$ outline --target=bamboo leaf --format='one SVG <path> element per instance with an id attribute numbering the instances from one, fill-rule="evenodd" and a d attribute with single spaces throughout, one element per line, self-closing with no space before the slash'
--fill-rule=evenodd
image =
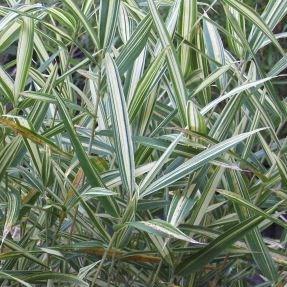
<path id="1" fill-rule="evenodd" d="M 241 223 L 237 224 L 226 231 L 226 232 L 219 236 L 205 247 L 197 253 L 191 258 L 184 259 L 176 269 L 176 273 L 183 274 L 187 272 L 194 272 L 200 269 L 212 259 L 219 255 L 221 251 L 225 249 L 235 242 L 235 241 L 240 239 L 245 234 L 264 219 L 261 216 L 256 218 L 252 218 L 245 221 Z"/>
<path id="2" fill-rule="evenodd" d="M 162 46 L 166 50 L 168 66 L 173 86 L 174 92 L 174 100 L 177 106 L 182 123 L 182 125 L 186 126 L 186 116 L 185 111 L 187 94 L 185 86 L 181 69 L 180 69 L 177 57 L 169 35 L 167 29 L 164 24 L 161 18 L 155 5 L 153 0 L 148 0 L 148 2 L 154 22 L 160 38 Z"/>
<path id="3" fill-rule="evenodd" d="M 100 45 L 99 46 L 99 41 L 96 34 L 94 30 L 91 26 L 85 15 L 83 13 L 74 2 L 73 0 L 64 0 L 65 4 L 71 9 L 74 15 L 76 15 L 81 22 L 84 27 L 91 38 L 96 49 L 99 49 Z"/>
<path id="4" fill-rule="evenodd" d="M 113 124 L 113 128 L 115 141 L 116 146 L 115 147 L 123 183 L 126 189 L 130 193 L 130 197 L 133 193 L 135 188 L 135 169 L 134 158 L 133 145 L 131 135 L 131 131 L 129 123 L 127 109 L 119 75 L 116 65 L 112 58 L 107 54 L 105 58 L 106 62 L 106 67 L 108 74 L 108 83 L 110 94 L 111 108 Z"/>
<path id="5" fill-rule="evenodd" d="M 177 228 L 175 227 L 171 224 L 162 220 L 156 219 L 152 219 L 154 220 L 146 221 L 142 221 L 130 223 L 129 225 L 134 227 L 142 231 L 143 231 L 156 235 L 164 235 L 164 236 L 186 241 L 191 243 L 198 244 L 200 243 L 196 241 L 186 235 Z"/>
<path id="6" fill-rule="evenodd" d="M 247 201 L 240 196 L 234 193 L 223 190 L 217 189 L 217 193 L 218 192 L 226 197 L 231 200 L 237 203 L 254 211 L 259 215 L 264 217 L 269 220 L 283 227 L 284 229 L 287 228 L 286 224 L 280 220 L 268 214 L 259 208 L 255 206 L 251 203 Z"/>
<path id="7" fill-rule="evenodd" d="M 68 132 L 73 146 L 75 150 L 80 163 L 83 170 L 88 180 L 92 187 L 105 187 L 105 186 L 99 174 L 94 167 L 91 162 L 84 150 L 75 131 L 71 118 L 63 100 L 57 95 L 56 96 L 64 125 Z M 108 212 L 117 217 L 118 212 L 115 204 L 108 199 L 102 198 L 102 201 L 106 209 L 107 207 Z"/>
<path id="8" fill-rule="evenodd" d="M 253 9 L 244 3 L 240 1 L 236 0 L 223 0 L 223 2 L 231 6 L 236 10 L 238 11 L 254 24 L 256 26 L 267 36 L 278 49 L 282 55 L 284 55 L 284 51 L 279 43 L 272 33 L 267 25 Z"/>
<path id="9" fill-rule="evenodd" d="M 99 38 L 101 43 L 101 47 L 105 50 L 108 50 L 114 38 L 114 35 L 118 19 L 118 14 L 120 2 L 119 0 L 115 0 L 107 1 L 103 0 L 101 1 L 100 10 L 100 33 Z"/>
<path id="10" fill-rule="evenodd" d="M 211 160 L 217 157 L 227 150 L 258 131 L 258 130 L 246 133 L 231 138 L 213 146 L 204 151 L 192 158 L 187 161 L 174 170 L 166 174 L 159 179 L 155 181 L 150 185 L 147 188 L 144 192 L 142 196 L 145 196 L 154 192 L 158 190 L 168 186 L 174 182 L 191 173 L 203 165 L 207 163 Z"/>
<path id="11" fill-rule="evenodd" d="M 202 115 L 206 114 L 206 113 L 217 105 L 224 100 L 230 98 L 230 97 L 240 93 L 248 89 L 252 88 L 256 87 L 255 88 L 272 79 L 272 77 L 267 77 L 267 78 L 256 81 L 239 86 L 222 96 L 214 100 L 204 107 L 200 112 Z"/>
<path id="12" fill-rule="evenodd" d="M 29 68 L 32 60 L 33 50 L 34 27 L 34 20 L 30 18 L 24 16 L 21 28 L 19 41 L 18 45 L 17 56 L 17 68 L 15 81 L 14 88 L 14 98 L 15 104 L 18 102 L 19 94 L 24 90 L 28 76 Z"/>

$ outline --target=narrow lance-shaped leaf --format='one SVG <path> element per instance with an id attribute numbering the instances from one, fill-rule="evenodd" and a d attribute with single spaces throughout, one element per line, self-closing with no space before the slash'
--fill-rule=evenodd
<path id="1" fill-rule="evenodd" d="M 208 178 L 207 182 L 205 182 L 201 195 L 195 206 L 191 215 L 190 222 L 191 224 L 195 225 L 199 225 L 203 219 L 206 213 L 206 211 L 212 200 L 217 186 L 219 183 L 224 173 L 224 168 L 220 167 L 216 167 L 213 171 L 212 175 Z"/>
<path id="2" fill-rule="evenodd" d="M 21 139 L 18 135 L 18 137 L 14 138 L 11 142 L 7 143 L 4 148 L 0 151 L 0 178 L 2 178 L 6 171 L 9 166 L 13 161 L 18 152 L 21 145 Z"/>
<path id="3" fill-rule="evenodd" d="M 85 282 L 74 275 L 62 273 L 52 272 L 35 271 L 31 272 L 26 272 L 28 273 L 21 271 L 23 272 L 21 275 L 21 280 L 25 280 L 25 281 L 33 283 L 40 282 L 47 282 L 47 280 L 54 280 L 59 283 L 61 282 L 67 284 L 71 284 L 75 286 L 84 287 L 89 287 L 88 283 Z M 11 279 L 11 275 L 9 278 L 4 272 L 0 273 L 0 278 L 3 279 Z M 6 273 L 10 274 L 6 271 Z"/>
<path id="4" fill-rule="evenodd" d="M 19 283 L 23 286 L 27 287 L 31 287 L 33 286 L 28 283 L 14 276 L 4 272 L 0 271 L 0 277 L 10 280 L 11 280 L 15 281 Z"/>
<path id="5" fill-rule="evenodd" d="M 182 275 L 191 272 L 195 272 L 204 267 L 205 264 L 212 260 L 224 250 L 247 233 L 250 230 L 263 220 L 263 216 L 249 219 L 230 228 L 225 232 L 197 253 L 192 256 L 192 258 L 188 258 L 182 261 L 176 269 L 177 273 Z"/>
<path id="6" fill-rule="evenodd" d="M 88 20 L 81 10 L 80 10 L 74 2 L 73 0 L 66 0 L 62 1 L 65 2 L 70 8 L 73 12 L 74 15 L 77 15 L 78 19 L 81 21 L 87 32 L 90 36 L 96 48 L 98 49 L 100 45 L 99 46 L 99 41 L 96 34 L 94 29 L 93 28 L 90 24 Z"/>
<path id="7" fill-rule="evenodd" d="M 6 71 L 0 66 L 0 88 L 6 97 L 12 102 L 13 102 L 13 94 L 14 84 L 12 79 Z"/>
<path id="8" fill-rule="evenodd" d="M 133 97 L 134 97 L 135 91 L 139 82 L 141 77 L 142 77 L 144 71 L 147 58 L 147 50 L 145 46 L 141 53 L 134 62 L 132 67 L 129 70 L 129 80 L 126 79 L 128 84 L 123 87 L 124 92 L 127 104 L 127 108 L 128 108 Z"/>
<path id="9" fill-rule="evenodd" d="M 123 47 L 120 52 L 119 56 L 117 57 L 116 62 L 120 75 L 121 75 L 126 71 L 141 52 L 146 44 L 147 43 L 152 24 L 152 20 L 150 16 L 148 15 L 142 20 L 128 41 Z"/>
<path id="10" fill-rule="evenodd" d="M 238 194 L 223 190 L 219 189 L 217 189 L 217 193 L 218 192 L 226 197 L 232 201 L 252 210 L 259 215 L 264 217 L 269 220 L 281 226 L 285 229 L 287 229 L 287 225 L 282 221 L 277 218 L 270 215 L 254 205 L 246 200 L 240 196 Z"/>
<path id="11" fill-rule="evenodd" d="M 19 118 L 14 118 L 17 120 L 15 121 L 11 119 L 7 116 L 8 117 L 0 117 L 0 124 L 7 127 L 12 129 L 16 132 L 20 134 L 21 134 L 24 139 L 28 139 L 35 143 L 39 145 L 45 145 L 49 146 L 52 150 L 64 156 L 69 158 L 71 156 L 70 155 L 62 150 L 50 140 L 38 134 L 34 131 L 25 126 L 20 124 L 18 120 Z"/>
<path id="12" fill-rule="evenodd" d="M 230 69 L 232 65 L 230 64 L 223 66 L 219 68 L 216 70 L 201 82 L 199 86 L 192 92 L 192 97 L 194 96 L 203 90 L 207 87 L 209 87 L 213 82 L 217 80 L 225 73 Z"/>
<path id="13" fill-rule="evenodd" d="M 277 40 L 274 36 L 272 32 L 266 24 L 260 17 L 251 7 L 240 1 L 236 0 L 221 0 L 225 3 L 228 4 L 238 11 L 243 15 L 255 25 L 267 36 L 283 55 L 286 54 Z M 257 44 L 256 41 L 255 44 Z"/>
<path id="14" fill-rule="evenodd" d="M 31 12 L 34 10 L 36 10 L 42 7 L 42 4 L 36 4 L 32 5 L 20 5 L 17 10 L 19 11 L 20 13 L 18 13 L 13 11 L 6 14 L 5 13 L 5 17 L 2 18 L 0 22 L 0 31 L 1 31 L 8 25 L 13 22 L 16 18 L 20 17 L 20 14 L 21 13 L 30 12 Z M 1 9 L 2 7 L 2 6 L 0 7 Z M 1 16 L 3 16 L 2 14 Z"/>
<path id="15" fill-rule="evenodd" d="M 277 268 L 273 259 L 264 241 L 260 231 L 258 227 L 255 227 L 254 229 L 248 232 L 245 236 L 246 241 L 250 250 L 252 250 L 252 256 L 254 260 L 264 276 L 269 279 L 275 281 L 278 276 Z M 227 174 L 227 179 L 231 174 L 231 179 L 229 182 L 231 189 L 239 193 L 247 202 L 251 202 L 250 194 L 246 186 L 243 178 L 240 172 L 234 171 L 229 171 Z M 251 208 L 247 208 L 242 204 L 234 202 L 234 206 L 238 215 L 239 219 L 243 221 L 257 214 Z M 264 212 L 268 214 L 270 213 Z"/>
<path id="16" fill-rule="evenodd" d="M 188 101 L 187 106 L 187 126 L 190 131 L 193 131 L 198 132 L 204 134 L 206 133 L 207 129 L 205 121 L 202 115 L 200 114 L 195 105 L 192 101 Z"/>
<path id="17" fill-rule="evenodd" d="M 165 244 L 165 241 L 166 239 L 159 235 L 154 235 L 150 233 L 148 235 L 152 242 L 155 246 L 162 257 L 165 261 L 172 266 L 173 266 L 173 262 L 172 260 L 171 253 L 170 249 L 169 249 L 167 244 Z"/>
<path id="18" fill-rule="evenodd" d="M 3 244 L 3 242 L 11 230 L 13 226 L 17 221 L 18 220 L 18 216 L 20 209 L 20 201 L 19 194 L 15 194 L 17 193 L 14 191 L 8 191 L 7 196 L 7 207 L 6 218 L 3 233 L 2 242 Z"/>
<path id="19" fill-rule="evenodd" d="M 119 9 L 119 14 L 118 30 L 121 38 L 124 44 L 126 44 L 131 35 L 131 21 L 128 14 L 127 9 L 124 4 L 121 3 Z"/>
<path id="20" fill-rule="evenodd" d="M 100 9 L 100 27 L 99 31 L 100 33 L 99 37 L 101 46 L 104 50 L 108 50 L 111 44 L 111 43 L 114 39 L 114 34 L 115 32 L 118 19 L 118 14 L 120 2 L 119 0 L 111 0 L 107 1 L 105 0 L 101 0 Z"/>
<path id="21" fill-rule="evenodd" d="M 197 0 L 185 0 L 181 1 L 181 2 L 179 22 L 179 33 L 180 31 L 182 37 L 187 40 L 187 41 L 192 42 L 195 32 L 195 26 L 197 18 Z M 191 67 L 191 48 L 183 43 L 182 42 L 180 49 L 180 60 L 183 73 L 185 75 L 188 73 Z"/>
<path id="22" fill-rule="evenodd" d="M 175 227 L 171 224 L 165 221 L 158 219 L 152 219 L 154 220 L 146 221 L 139 221 L 128 224 L 138 229 L 154 235 L 160 235 L 186 241 L 191 243 L 200 244 L 200 243 L 194 240 Z"/>
<path id="23" fill-rule="evenodd" d="M 128 108 L 130 120 L 132 122 L 135 118 L 140 108 L 144 104 L 147 99 L 147 95 L 149 94 L 151 90 L 156 84 L 160 79 L 163 69 L 163 65 L 165 58 L 165 51 L 164 51 L 158 55 L 154 60 L 148 69 L 147 69 L 142 78 L 138 84 L 135 92 L 134 95 L 131 100 Z"/>
<path id="24" fill-rule="evenodd" d="M 123 92 L 119 75 L 117 68 L 115 63 L 108 53 L 105 58 L 109 91 L 110 92 L 111 114 L 112 118 L 116 152 L 120 171 L 124 186 L 131 196 L 134 191 L 135 185 L 135 168 L 133 146 L 131 135 L 131 131 L 128 116 L 125 99 Z"/>
<path id="25" fill-rule="evenodd" d="M 12 43 L 18 39 L 21 25 L 19 22 L 15 22 L 11 25 L 8 25 L 4 30 L 0 32 L 0 52 L 2 53 L 12 45 Z"/>
<path id="26" fill-rule="evenodd" d="M 182 223 L 189 214 L 190 210 L 192 210 L 192 209 L 194 205 L 197 201 L 197 197 L 193 195 L 195 187 L 195 185 L 191 184 L 185 191 L 181 192 L 176 192 L 173 196 L 168 212 L 167 216 L 167 220 L 172 224 L 176 226 L 177 226 Z"/>
<path id="27" fill-rule="evenodd" d="M 153 193 L 158 190 L 168 186 L 173 183 L 185 176 L 191 173 L 203 165 L 207 163 L 229 149 L 250 136 L 260 130 L 256 130 L 254 131 L 248 132 L 231 138 L 217 144 L 209 148 L 190 159 L 178 167 L 173 171 L 166 174 L 159 179 L 155 181 L 143 192 L 143 196 Z"/>
<path id="28" fill-rule="evenodd" d="M 105 186 L 99 174 L 91 162 L 83 148 L 81 143 L 75 131 L 72 120 L 66 107 L 64 102 L 61 97 L 55 94 L 56 99 L 57 99 L 61 117 L 65 127 L 69 134 L 71 142 L 74 148 L 78 158 L 81 166 L 86 176 L 88 181 L 92 187 L 105 187 Z M 111 199 L 106 199 L 105 197 L 100 199 L 108 212 L 114 216 L 117 216 L 118 212 L 116 207 L 114 203 Z"/>
<path id="29" fill-rule="evenodd" d="M 224 100 L 229 98 L 232 96 L 240 93 L 251 88 L 255 88 L 260 86 L 264 83 L 272 79 L 272 77 L 268 77 L 254 82 L 243 84 L 245 85 L 239 86 L 235 88 L 229 92 L 222 96 L 217 98 L 204 107 L 200 112 L 203 115 L 207 114 L 206 113 L 217 105 Z"/>
<path id="30" fill-rule="evenodd" d="M 76 22 L 76 18 L 67 11 L 64 10 L 58 7 L 53 7 L 47 8 L 48 12 L 52 14 L 60 23 L 66 25 L 73 31 L 76 27 L 77 23 Z"/>
<path id="31" fill-rule="evenodd" d="M 179 113 L 180 118 L 182 123 L 182 126 L 186 126 L 186 115 L 185 111 L 187 95 L 182 73 L 181 69 L 180 69 L 178 61 L 175 50 L 169 35 L 166 28 L 153 0 L 147 0 L 153 17 L 154 23 L 158 32 L 163 48 L 167 48 L 167 59 L 169 71 L 173 86 L 174 92 L 174 102 L 176 103 Z"/>
<path id="32" fill-rule="evenodd" d="M 17 66 L 15 82 L 14 87 L 14 99 L 15 103 L 17 103 L 19 95 L 24 89 L 28 76 L 29 68 L 31 64 L 33 52 L 34 25 L 34 20 L 31 18 L 23 17 L 18 46 L 17 55 Z"/>
<path id="33" fill-rule="evenodd" d="M 266 6 L 261 16 L 262 20 L 266 23 L 270 30 L 271 32 L 286 14 L 287 2 L 285 1 L 277 0 L 273 0 L 275 1 L 269 1 Z M 253 50 L 256 51 L 261 48 L 266 40 L 270 40 L 258 27 L 254 25 L 252 28 L 251 33 L 250 31 L 249 41 L 253 43 Z"/>
<path id="34" fill-rule="evenodd" d="M 66 201 L 66 205 L 68 208 L 72 208 L 74 206 L 79 202 L 82 200 L 85 201 L 91 200 L 93 198 L 107 196 L 112 196 L 117 194 L 108 189 L 99 187 L 94 187 L 96 188 L 91 188 L 85 191 L 80 194 L 74 193 L 73 196 Z"/>
<path id="35" fill-rule="evenodd" d="M 144 191 L 146 187 L 150 184 L 160 171 L 163 166 L 170 155 L 174 150 L 174 149 L 180 140 L 182 136 L 182 134 L 179 134 L 166 150 L 158 160 L 148 173 L 144 179 L 141 183 L 139 187 L 140 192 L 141 191 Z"/>
<path id="36" fill-rule="evenodd" d="M 43 267 L 47 268 L 47 265 L 41 260 L 35 256 L 30 252 L 24 248 L 20 245 L 11 240 L 7 239 L 4 241 L 3 240 L 3 244 L 13 251 L 18 253 L 19 255 L 23 256 L 28 259 L 36 263 L 41 266 L 45 266 Z M 2 236 L 0 236 L 1 241 L 2 240 Z"/>
<path id="37" fill-rule="evenodd" d="M 208 18 L 207 14 L 205 14 L 205 18 L 203 22 L 203 33 L 205 45 L 208 56 L 216 62 L 222 65 L 223 67 L 225 64 L 225 53 L 223 43 L 219 33 L 215 25 L 209 21 L 208 22 Z M 220 89 L 224 89 L 227 83 L 227 77 L 224 73 L 219 78 Z M 212 71 L 214 71 L 219 67 L 213 62 L 211 62 L 210 65 Z"/>
<path id="38" fill-rule="evenodd" d="M 274 154 L 273 153 L 273 157 L 275 161 L 278 168 L 279 173 L 282 179 L 282 185 L 285 190 L 287 187 L 287 167 L 283 160 L 282 160 L 277 156 Z"/>

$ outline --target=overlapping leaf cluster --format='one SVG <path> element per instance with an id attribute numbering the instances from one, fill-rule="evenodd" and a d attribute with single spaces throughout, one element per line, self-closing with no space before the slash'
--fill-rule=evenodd
<path id="1" fill-rule="evenodd" d="M 287 58 L 280 39 L 285 38 L 287 33 L 274 34 L 274 29 L 287 15 L 287 1 L 270 0 L 261 15 L 241 0 L 198 1 L 194 0 L 101 0 L 27 1 L 5 0 L 0 7 L 0 48 L 1 54 L 0 77 L 0 168 L 1 286 L 91 286 L 283 286 L 286 282 L 287 257 L 286 253 L 287 225 L 285 214 L 287 194 L 286 123 L 287 111 L 284 97 L 278 95 L 275 83 L 280 83 L 287 65 Z M 266 51 L 270 46 L 280 60 L 270 64 L 268 70 L 262 68 Z M 278 237 L 269 233 L 272 226 L 280 230 Z"/>

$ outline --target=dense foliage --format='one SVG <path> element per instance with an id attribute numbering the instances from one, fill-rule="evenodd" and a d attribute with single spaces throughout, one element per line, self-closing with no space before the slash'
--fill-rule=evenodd
<path id="1" fill-rule="evenodd" d="M 287 0 L 256 1 L 234 0 L 86 0 L 40 1 L 2 0 L 0 8 L 0 230 L 1 236 L 0 286 L 211 286 L 245 287 L 252 286 L 287 286 L 286 221 L 285 217 L 287 194 L 286 120 L 287 116 L 284 81 L 287 58 L 284 47 L 286 36 L 284 18 L 287 13 Z"/>

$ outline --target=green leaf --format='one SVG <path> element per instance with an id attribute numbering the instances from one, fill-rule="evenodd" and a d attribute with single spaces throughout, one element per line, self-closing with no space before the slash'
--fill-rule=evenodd
<path id="1" fill-rule="evenodd" d="M 217 144 L 209 148 L 190 159 L 178 167 L 174 170 L 166 174 L 159 179 L 155 181 L 150 185 L 147 188 L 143 193 L 142 196 L 147 196 L 145 195 L 151 194 L 158 190 L 168 186 L 185 176 L 191 173 L 197 169 L 210 161 L 237 144 L 250 136 L 260 130 L 255 130 L 255 131 L 244 133 L 240 135 L 231 138 Z"/>
<path id="2" fill-rule="evenodd" d="M 143 49 L 147 42 L 150 31 L 152 24 L 152 20 L 150 16 L 146 16 L 140 23 L 128 41 L 123 47 L 119 55 L 115 60 L 120 74 L 121 75 L 129 68 L 135 59 L 136 59 Z"/>
<path id="3" fill-rule="evenodd" d="M 6 196 L 7 196 L 7 203 L 8 201 L 7 207 L 6 218 L 3 233 L 2 239 L 2 243 L 10 232 L 14 224 L 17 222 L 20 209 L 20 201 L 19 194 L 18 194 L 14 191 L 9 191 Z"/>
<path id="4" fill-rule="evenodd" d="M 15 104 L 17 104 L 20 93 L 24 90 L 28 76 L 29 72 L 29 68 L 31 64 L 33 52 L 34 24 L 34 20 L 28 17 L 24 17 L 21 27 L 20 35 L 17 52 L 17 68 L 15 81 L 14 88 L 14 100 Z"/>
<path id="5" fill-rule="evenodd" d="M 9 279 L 17 282 L 23 285 L 24 286 L 28 287 L 32 287 L 33 286 L 28 283 L 12 275 L 10 275 L 4 272 L 0 271 L 0 279 L 1 277 L 4 278 Z"/>
<path id="6" fill-rule="evenodd" d="M 73 275 L 61 273 L 53 272 L 31 272 L 19 271 L 19 277 L 28 282 L 41 284 L 41 282 L 46 282 L 50 279 L 56 282 L 61 282 L 65 283 L 74 284 L 75 286 L 84 287 L 89 287 L 88 283 L 87 283 Z M 0 278 L 3 279 L 11 279 L 12 276 L 6 271 L 6 274 L 2 273 L 0 274 Z M 27 285 L 30 286 L 32 285 Z"/>
<path id="7" fill-rule="evenodd" d="M 195 37 L 195 25 L 197 21 L 197 0 L 183 0 L 182 2 L 181 0 L 180 13 L 178 28 L 179 26 L 179 32 L 183 38 L 188 40 L 190 43 Z M 192 55 L 190 47 L 187 46 L 189 45 L 182 44 L 180 48 L 180 56 L 181 68 L 183 72 L 184 75 L 188 75 L 187 74 L 191 68 L 191 63 L 192 63 L 191 59 Z"/>
<path id="8" fill-rule="evenodd" d="M 225 51 L 224 49 L 222 40 L 218 31 L 215 25 L 209 21 L 209 17 L 205 14 L 205 18 L 207 18 L 203 20 L 203 33 L 205 45 L 207 52 L 208 56 L 216 62 L 210 62 L 210 66 L 213 72 L 218 68 L 218 65 L 214 63 L 218 63 L 223 66 L 226 64 L 225 59 Z M 226 88 L 227 82 L 227 78 L 225 74 L 222 74 L 219 78 L 219 83 L 222 90 Z"/>
<path id="9" fill-rule="evenodd" d="M 268 77 L 263 79 L 242 85 L 235 88 L 229 92 L 222 96 L 214 100 L 204 107 L 200 112 L 203 116 L 204 115 L 213 108 L 217 106 L 219 103 L 226 99 L 230 98 L 230 97 L 240 93 L 251 88 L 255 88 L 259 86 L 259 87 L 264 83 L 271 80 L 272 78 L 273 77 Z"/>
<path id="10" fill-rule="evenodd" d="M 196 244 L 200 243 L 196 241 L 186 235 L 177 228 L 175 227 L 171 224 L 165 221 L 158 219 L 152 219 L 154 220 L 144 221 L 139 221 L 131 223 L 128 224 L 142 231 L 144 231 L 150 234 L 157 235 L 166 236 L 164 237 L 169 237 L 185 241 Z"/>
<path id="11" fill-rule="evenodd" d="M 219 78 L 231 68 L 233 66 L 230 64 L 223 66 L 217 69 L 200 83 L 200 84 L 192 93 L 192 97 L 199 93 L 207 87 L 209 86 L 215 81 Z"/>
<path id="12" fill-rule="evenodd" d="M 58 102 L 60 112 L 63 123 L 69 134 L 71 142 L 74 148 L 78 158 L 81 166 L 86 176 L 88 181 L 92 187 L 105 187 L 105 186 L 99 174 L 91 162 L 83 148 L 74 128 L 71 118 L 63 100 L 60 96 L 56 95 L 55 96 Z M 117 209 L 114 203 L 109 199 L 102 198 L 101 200 L 107 210 L 111 215 L 115 216 L 119 215 Z"/>
<path id="13" fill-rule="evenodd" d="M 5 96 L 11 101 L 9 102 L 13 102 L 14 90 L 14 83 L 13 81 L 7 72 L 0 66 L 0 87 Z"/>
<path id="14" fill-rule="evenodd" d="M 85 28 L 87 32 L 91 38 L 96 49 L 99 49 L 100 45 L 99 46 L 99 41 L 95 32 L 95 31 L 84 14 L 83 13 L 74 2 L 73 0 L 64 0 L 65 4 L 70 8 L 75 16 L 77 16 L 77 17 Z"/>
<path id="15" fill-rule="evenodd" d="M 266 24 L 260 17 L 251 7 L 240 1 L 236 0 L 221 0 L 225 3 L 231 6 L 236 10 L 246 17 L 250 22 L 259 28 L 271 41 L 278 49 L 283 56 L 285 53 L 281 46 L 277 40 L 274 36 L 272 32 Z"/>
<path id="16" fill-rule="evenodd" d="M 185 111 L 187 95 L 186 89 L 183 78 L 182 72 L 180 68 L 176 53 L 166 27 L 163 22 L 159 13 L 155 5 L 153 0 L 148 0 L 148 2 L 154 22 L 160 38 L 162 46 L 166 51 L 168 66 L 169 71 L 173 86 L 174 94 L 173 98 L 177 106 L 182 125 L 182 126 L 186 126 L 186 115 Z"/>
<path id="17" fill-rule="evenodd" d="M 118 14 L 120 2 L 119 0 L 111 0 L 109 1 L 101 0 L 100 9 L 100 27 L 99 31 L 100 31 L 99 37 L 101 45 L 101 47 L 105 50 L 109 50 L 113 40 L 114 40 L 114 36 L 118 19 Z"/>
<path id="18" fill-rule="evenodd" d="M 152 182 L 161 170 L 163 166 L 166 162 L 168 158 L 174 150 L 176 146 L 179 142 L 182 136 L 182 134 L 179 134 L 175 139 L 165 151 L 155 164 L 150 170 L 141 183 L 139 187 L 140 192 L 141 191 L 144 191 Z"/>
<path id="19" fill-rule="evenodd" d="M 285 230 L 287 227 L 287 225 L 282 221 L 268 214 L 262 210 L 235 193 L 219 189 L 217 189 L 217 193 L 218 192 L 234 202 L 239 204 L 240 205 L 248 208 L 254 211 L 260 216 L 264 217 L 269 220 L 276 224 L 283 227 Z"/>
<path id="20" fill-rule="evenodd" d="M 0 151 L 0 178 L 4 178 L 3 177 L 7 169 L 13 161 L 17 155 L 17 153 L 19 149 L 21 144 L 21 140 L 20 137 L 16 137 L 10 142 L 6 144 L 4 148 Z"/>
<path id="21" fill-rule="evenodd" d="M 252 256 L 263 275 L 270 280 L 275 281 L 278 276 L 277 268 L 273 259 L 269 252 L 268 248 L 265 244 L 259 228 L 255 226 L 255 228 L 247 233 L 245 237 L 249 248 L 252 252 Z M 231 189 L 237 192 L 247 201 L 247 205 L 249 205 L 251 201 L 251 198 L 248 190 L 244 182 L 242 175 L 238 172 L 229 171 L 232 178 L 230 183 Z M 255 215 L 255 212 L 249 208 L 245 208 L 242 204 L 235 203 L 234 205 L 240 220 L 243 221 Z"/>
<path id="22" fill-rule="evenodd" d="M 188 101 L 187 104 L 187 126 L 190 131 L 193 131 L 198 132 L 204 134 L 206 134 L 207 129 L 205 121 L 203 117 L 199 112 L 193 101 Z"/>
<path id="23" fill-rule="evenodd" d="M 163 71 L 163 64 L 165 60 L 165 51 L 162 51 L 154 60 L 144 74 L 142 78 L 138 84 L 135 92 L 130 102 L 128 109 L 130 121 L 133 122 L 140 109 L 147 99 L 147 95 L 151 92 L 152 89 L 159 81 Z"/>
<path id="24" fill-rule="evenodd" d="M 184 260 L 178 265 L 175 272 L 182 275 L 191 272 L 195 272 L 204 267 L 207 263 L 216 258 L 222 251 L 226 249 L 236 241 L 238 240 L 254 227 L 260 223 L 264 219 L 261 217 L 254 218 L 248 219 L 230 228 L 223 233 L 201 250 L 193 255 L 191 258 L 189 257 Z"/>
<path id="25" fill-rule="evenodd" d="M 117 156 L 120 171 L 124 186 L 132 197 L 135 187 L 135 169 L 134 158 L 133 145 L 131 136 L 131 132 L 125 100 L 123 92 L 121 85 L 121 80 L 115 63 L 108 53 L 105 58 L 109 90 L 110 94 L 111 112 L 113 127 L 115 143 L 115 148 Z"/>

